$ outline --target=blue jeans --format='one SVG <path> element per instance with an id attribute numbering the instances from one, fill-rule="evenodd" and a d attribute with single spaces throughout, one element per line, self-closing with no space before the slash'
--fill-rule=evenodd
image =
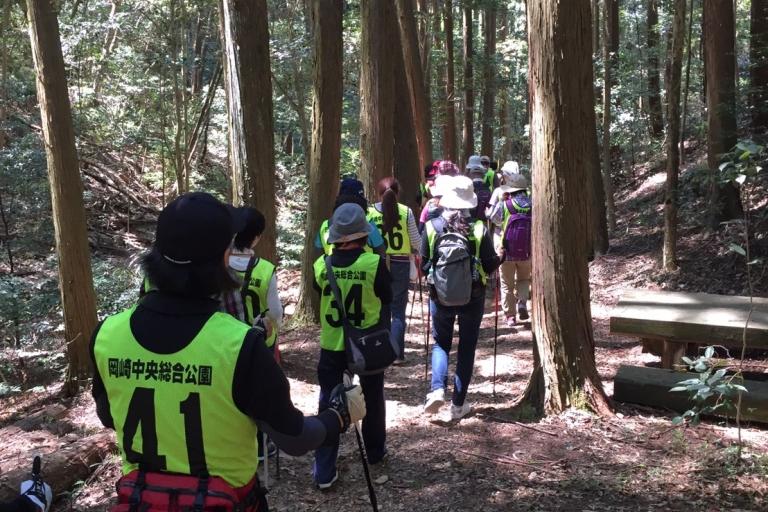
<path id="1" fill-rule="evenodd" d="M 360 377 L 360 383 L 364 394 L 367 413 L 362 422 L 362 435 L 369 463 L 374 464 L 380 461 L 386 453 L 386 422 L 384 393 L 384 372 L 379 374 Z M 332 390 L 343 381 L 343 373 L 347 368 L 345 352 L 321 350 L 320 358 L 317 369 L 320 388 L 319 411 L 327 410 Z M 331 446 L 323 446 L 315 450 L 315 459 L 313 467 L 313 478 L 316 483 L 327 483 L 332 480 L 336 472 L 336 463 L 339 447 L 338 442 Z"/>
<path id="2" fill-rule="evenodd" d="M 432 371 L 431 390 L 446 389 L 448 382 L 448 367 L 453 335 L 454 320 L 458 315 L 459 331 L 459 343 L 457 351 L 457 360 L 452 399 L 452 404 L 458 406 L 464 405 L 468 387 L 473 373 L 475 354 L 484 308 L 484 292 L 464 306 L 448 307 L 440 305 L 430 299 L 430 311 L 432 318 L 432 334 L 434 341 L 432 352 Z"/>
<path id="3" fill-rule="evenodd" d="M 406 312 L 408 301 L 408 296 L 410 276 L 410 261 L 391 260 L 390 265 L 391 283 L 393 298 L 390 306 L 391 312 L 391 327 L 390 331 L 391 339 L 396 343 L 400 350 L 399 357 L 404 357 L 405 349 Z"/>

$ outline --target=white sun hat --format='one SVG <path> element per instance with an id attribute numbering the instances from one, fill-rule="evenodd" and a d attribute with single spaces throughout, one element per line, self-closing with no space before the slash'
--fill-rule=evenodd
<path id="1" fill-rule="evenodd" d="M 458 210 L 465 209 L 470 209 L 477 206 L 477 199 L 472 180 L 465 176 L 447 176 L 442 178 L 438 186 L 442 195 L 439 205 L 445 208 Z"/>
<path id="2" fill-rule="evenodd" d="M 519 165 L 516 161 L 506 161 L 503 165 L 501 169 L 502 174 L 506 178 L 511 177 L 509 176 L 520 174 Z"/>

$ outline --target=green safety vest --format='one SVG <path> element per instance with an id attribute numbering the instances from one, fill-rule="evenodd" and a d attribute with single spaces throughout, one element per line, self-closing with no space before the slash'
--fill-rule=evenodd
<path id="1" fill-rule="evenodd" d="M 132 334 L 130 323 L 135 307 L 106 319 L 98 332 L 93 349 L 96 366 L 105 386 L 122 458 L 124 475 L 139 468 L 140 464 L 148 470 L 197 475 L 206 472 L 212 476 L 218 476 L 234 487 L 241 487 L 250 482 L 257 470 L 257 430 L 255 422 L 237 408 L 232 397 L 234 372 L 242 344 L 250 327 L 230 315 L 220 312 L 215 312 L 187 346 L 175 353 L 161 354 L 144 349 Z"/>
<path id="2" fill-rule="evenodd" d="M 255 319 L 258 315 L 266 312 L 267 308 L 267 296 L 270 282 L 275 271 L 275 265 L 268 261 L 262 258 L 253 257 L 249 262 L 246 272 L 234 271 L 243 282 L 241 293 L 245 315 L 245 322 L 249 325 L 253 325 Z M 276 326 L 273 326 L 273 331 L 271 336 L 265 340 L 267 347 L 272 347 L 276 341 L 277 333 Z"/>
<path id="3" fill-rule="evenodd" d="M 386 254 L 393 255 L 410 255 L 411 251 L 411 244 L 407 224 L 409 208 L 405 205 L 398 203 L 398 224 L 394 227 L 390 233 L 384 233 L 383 228 L 383 213 L 378 211 L 374 206 L 369 207 L 367 214 L 367 220 L 374 223 L 387 243 Z"/>
<path id="4" fill-rule="evenodd" d="M 485 234 L 485 226 L 483 221 L 475 220 L 472 224 L 467 237 L 469 241 L 474 247 L 475 258 L 474 263 L 480 277 L 482 284 L 485 285 L 487 281 L 487 276 L 482 266 L 480 259 L 480 247 L 482 239 Z M 434 226 L 433 221 L 429 221 L 425 227 L 428 239 L 429 259 L 431 260 L 435 245 L 436 240 L 438 233 Z"/>
<path id="5" fill-rule="evenodd" d="M 382 307 L 381 301 L 374 291 L 374 283 L 381 256 L 363 252 L 353 264 L 348 267 L 334 267 L 334 275 L 341 294 L 348 322 L 357 328 L 363 329 L 375 326 L 379 323 Z M 314 262 L 314 272 L 317 285 L 322 290 L 320 306 L 320 318 L 321 324 L 320 345 L 323 349 L 337 352 L 344 351 L 344 338 L 340 311 L 328 281 L 325 257 L 321 256 Z"/>
<path id="6" fill-rule="evenodd" d="M 496 173 L 493 169 L 489 169 L 485 174 L 483 180 L 487 185 L 490 190 L 494 190 L 494 182 L 496 177 Z"/>
<path id="7" fill-rule="evenodd" d="M 334 248 L 334 244 L 328 243 L 329 235 L 329 220 L 325 219 L 321 225 L 319 231 L 319 236 L 323 251 L 326 256 L 332 255 Z M 364 251 L 369 253 L 373 253 L 373 249 L 370 244 L 370 240 L 363 246 Z"/>

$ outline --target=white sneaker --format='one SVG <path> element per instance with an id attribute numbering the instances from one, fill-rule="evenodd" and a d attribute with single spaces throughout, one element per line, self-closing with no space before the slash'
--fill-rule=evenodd
<path id="1" fill-rule="evenodd" d="M 426 403 L 424 407 L 424 411 L 429 414 L 434 414 L 438 412 L 441 407 L 445 402 L 445 389 L 436 389 L 427 394 Z"/>
<path id="2" fill-rule="evenodd" d="M 316 483 L 317 488 L 320 490 L 329 490 L 337 481 L 339 477 L 339 474 L 337 469 L 332 479 L 328 482 L 324 483 Z"/>
<path id="3" fill-rule="evenodd" d="M 459 420 L 468 415 L 472 410 L 471 404 L 465 402 L 462 406 L 451 405 L 451 420 L 454 421 Z"/>

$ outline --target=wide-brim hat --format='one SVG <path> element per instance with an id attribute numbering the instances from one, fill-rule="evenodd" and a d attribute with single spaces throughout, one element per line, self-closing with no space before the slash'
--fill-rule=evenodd
<path id="1" fill-rule="evenodd" d="M 528 189 L 528 182 L 524 175 L 520 174 L 514 174 L 510 175 L 505 175 L 505 184 L 511 189 L 510 192 L 514 192 Z"/>
<path id="2" fill-rule="evenodd" d="M 474 186 L 472 180 L 465 176 L 447 176 L 441 178 L 437 186 L 442 195 L 440 202 L 440 206 L 450 209 L 470 209 L 477 206 L 477 197 L 474 191 Z"/>
<path id="3" fill-rule="evenodd" d="M 515 161 L 505 161 L 501 169 L 502 174 L 505 176 L 509 176 L 520 173 L 519 164 Z"/>
<path id="4" fill-rule="evenodd" d="M 477 155 L 473 155 L 469 157 L 466 168 L 470 172 L 476 170 L 485 171 L 486 169 L 482 164 L 481 157 Z"/>
<path id="5" fill-rule="evenodd" d="M 364 211 L 359 205 L 352 203 L 345 203 L 337 208 L 329 221 L 329 230 L 328 243 L 333 244 L 349 242 L 355 240 L 368 236 L 371 230 L 371 226 L 367 219 Z"/>
<path id="6" fill-rule="evenodd" d="M 166 261 L 179 265 L 195 265 L 223 261 L 223 256 L 236 234 L 245 227 L 245 211 L 223 203 L 210 194 L 202 192 L 193 192 L 181 195 L 164 207 L 158 218 L 154 245 Z"/>

